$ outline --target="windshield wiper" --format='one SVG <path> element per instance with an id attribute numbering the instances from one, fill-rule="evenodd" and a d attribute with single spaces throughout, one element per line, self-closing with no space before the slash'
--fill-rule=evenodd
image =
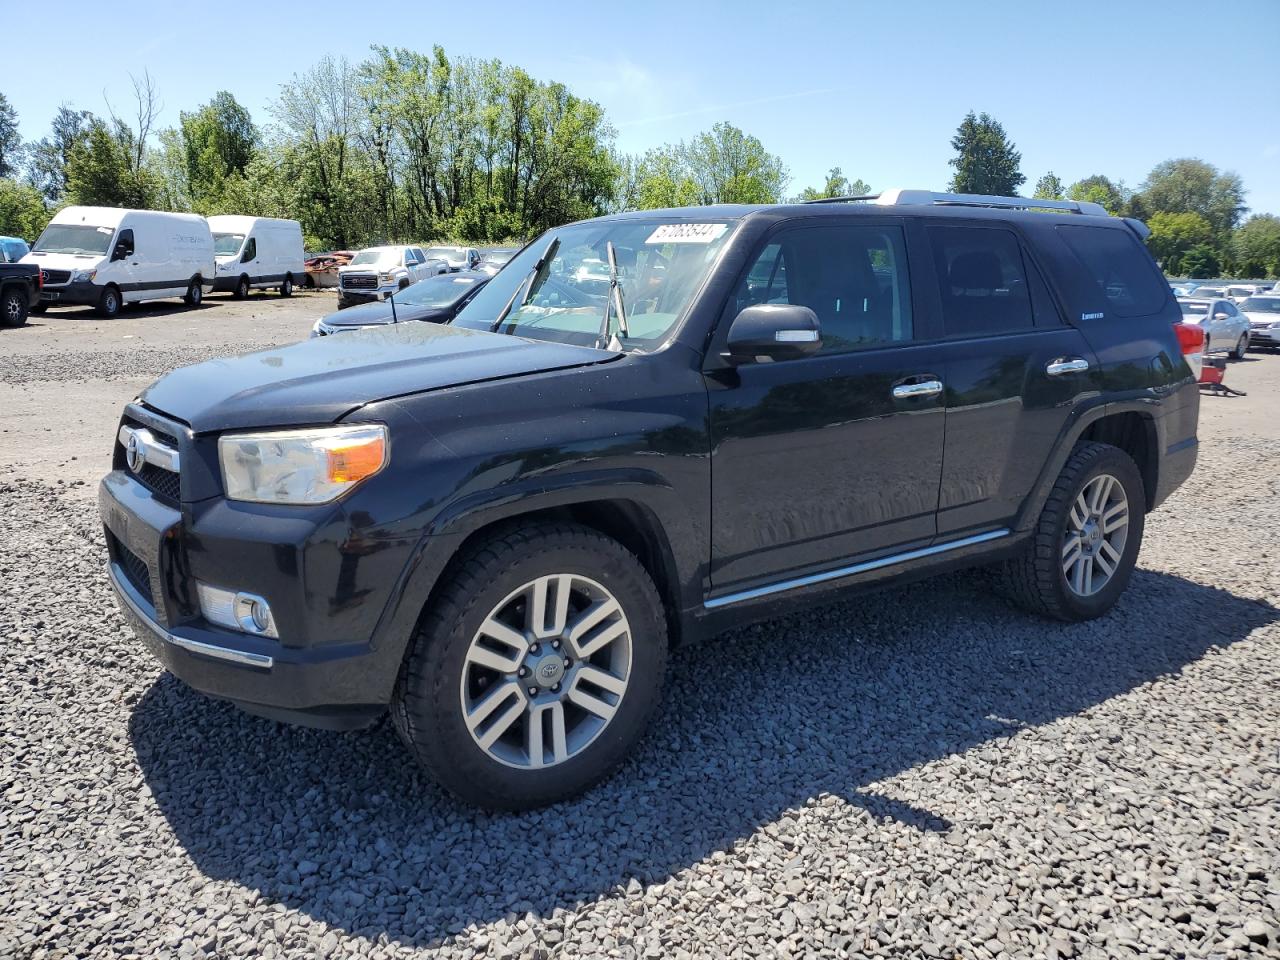
<path id="1" fill-rule="evenodd" d="M 616 336 L 610 336 L 611 312 L 616 312 L 620 331 L 623 337 L 630 337 L 623 296 L 619 282 L 615 247 L 611 240 L 606 242 L 606 252 L 609 269 L 609 293 L 606 300 L 600 333 L 597 338 L 597 348 L 604 349 L 621 350 L 622 347 Z"/>
<path id="2" fill-rule="evenodd" d="M 517 305 L 516 301 L 519 296 L 519 307 L 525 306 L 531 298 L 538 278 L 544 267 L 549 266 L 550 262 L 558 248 L 560 242 L 558 237 L 553 237 L 526 277 L 516 289 L 502 310 L 490 326 L 490 332 L 498 332 L 501 325 L 510 313 Z"/>

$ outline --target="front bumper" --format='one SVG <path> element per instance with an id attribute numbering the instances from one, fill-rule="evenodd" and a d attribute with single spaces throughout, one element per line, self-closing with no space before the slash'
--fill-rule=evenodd
<path id="1" fill-rule="evenodd" d="M 46 286 L 40 292 L 40 302 L 47 305 L 97 306 L 104 288 L 91 282 L 70 282 L 59 286 Z"/>
<path id="2" fill-rule="evenodd" d="M 339 286 L 338 292 L 340 304 L 357 304 L 384 300 L 388 297 L 398 292 L 399 288 L 397 285 L 389 285 L 381 287 L 350 290 Z"/>
<path id="3" fill-rule="evenodd" d="M 334 642 L 333 638 L 298 638 L 303 628 L 281 629 L 281 641 L 229 630 L 209 624 L 192 602 L 195 579 L 225 580 L 225 575 L 203 573 L 203 543 L 234 535 L 245 519 L 213 518 L 196 537 L 189 508 L 176 508 L 162 502 L 124 470 L 113 470 L 99 487 L 99 511 L 105 530 L 109 556 L 109 577 L 126 620 L 165 668 L 197 691 L 233 702 L 251 712 L 311 726 L 350 729 L 368 725 L 384 712 L 399 666 L 400 650 L 392 646 L 381 648 L 369 641 Z M 259 543 L 245 542 L 243 551 L 229 559 L 245 566 L 244 580 L 280 607 L 282 619 L 298 624 L 303 618 L 296 608 L 307 603 L 331 604 L 333 599 L 314 600 L 304 585 L 305 577 L 277 568 L 274 578 L 253 558 Z M 299 536 L 297 525 L 280 535 Z"/>
<path id="4" fill-rule="evenodd" d="M 1261 346 L 1280 347 L 1280 329 L 1266 327 L 1262 328 L 1251 328 L 1249 331 L 1249 341 L 1251 346 Z"/>

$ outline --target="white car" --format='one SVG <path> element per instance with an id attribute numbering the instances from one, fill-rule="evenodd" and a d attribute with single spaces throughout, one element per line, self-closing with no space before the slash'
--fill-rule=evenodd
<path id="1" fill-rule="evenodd" d="M 1214 298 L 1221 298 L 1226 297 L 1225 287 L 1218 285 L 1200 285 L 1193 289 L 1190 296 L 1203 299 Z"/>
<path id="2" fill-rule="evenodd" d="M 1226 287 L 1225 296 L 1237 304 L 1262 291 L 1262 286 L 1253 284 L 1231 284 Z"/>
<path id="3" fill-rule="evenodd" d="M 430 259 L 441 260 L 446 263 L 450 272 L 473 270 L 481 263 L 481 255 L 477 249 L 459 246 L 436 246 L 426 249 L 426 257 Z"/>
<path id="4" fill-rule="evenodd" d="M 1280 293 L 1250 297 L 1240 304 L 1239 308 L 1249 323 L 1249 331 L 1250 345 L 1256 347 L 1267 347 L 1271 349 L 1280 349 Z"/>
<path id="5" fill-rule="evenodd" d="M 1178 299 L 1184 323 L 1200 325 L 1205 333 L 1204 353 L 1217 352 L 1227 352 L 1232 359 L 1243 359 L 1250 342 L 1249 324 L 1244 316 L 1228 298 L 1187 297 Z"/>
<path id="6" fill-rule="evenodd" d="M 347 265 L 340 267 L 338 273 L 338 309 L 361 303 L 383 300 L 411 284 L 428 277 L 450 272 L 448 264 L 442 259 L 428 258 L 422 247 L 406 245 L 369 247 L 358 252 Z"/>

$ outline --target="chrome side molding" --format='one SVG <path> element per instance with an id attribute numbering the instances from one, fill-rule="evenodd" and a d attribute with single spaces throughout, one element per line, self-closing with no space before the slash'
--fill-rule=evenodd
<path id="1" fill-rule="evenodd" d="M 783 581 L 707 600 L 704 604 L 704 609 L 713 609 L 847 577 L 1003 538 L 1009 536 L 1013 531 L 1003 528 L 905 552 L 802 577 Z"/>

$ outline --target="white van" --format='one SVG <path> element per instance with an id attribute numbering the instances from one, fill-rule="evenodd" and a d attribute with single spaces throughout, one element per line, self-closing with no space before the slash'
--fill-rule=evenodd
<path id="1" fill-rule="evenodd" d="M 198 306 L 215 275 L 213 239 L 207 222 L 199 215 L 102 207 L 70 206 L 58 212 L 22 261 L 40 266 L 43 285 L 40 302 L 32 310 L 38 313 L 53 305 L 93 305 L 101 316 L 114 317 L 125 303 L 181 296 L 189 306 Z"/>
<path id="2" fill-rule="evenodd" d="M 234 215 L 218 215 L 207 218 L 214 238 L 217 272 L 213 285 L 213 291 L 233 291 L 236 299 L 244 299 L 251 288 L 278 288 L 282 296 L 291 296 L 295 284 L 305 280 L 304 250 L 301 227 L 298 221 Z"/>

